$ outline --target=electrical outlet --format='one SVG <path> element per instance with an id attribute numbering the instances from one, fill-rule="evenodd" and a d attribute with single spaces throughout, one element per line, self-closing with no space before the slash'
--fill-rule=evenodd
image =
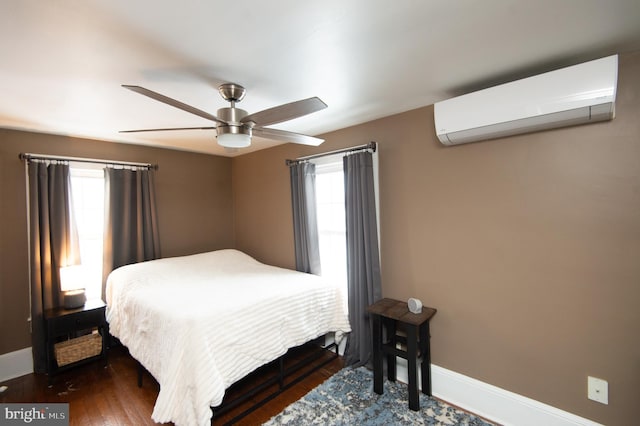
<path id="1" fill-rule="evenodd" d="M 604 404 L 608 405 L 608 382 L 605 380 L 589 376 L 588 377 L 588 398 L 594 401 Z"/>

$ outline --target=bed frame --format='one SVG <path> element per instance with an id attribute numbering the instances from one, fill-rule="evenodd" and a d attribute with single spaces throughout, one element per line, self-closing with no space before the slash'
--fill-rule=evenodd
<path id="1" fill-rule="evenodd" d="M 320 343 L 324 340 L 324 336 L 294 348 L 290 348 L 287 353 L 261 367 L 257 371 L 272 368 L 277 365 L 277 373 L 255 386 L 250 390 L 228 401 L 225 399 L 221 405 L 212 408 L 213 413 L 211 421 L 212 426 L 216 418 L 223 415 L 277 383 L 277 388 L 228 421 L 224 425 L 232 425 L 273 399 L 285 391 L 333 361 L 339 357 L 337 344 L 333 342 L 325 346 Z M 310 345 L 314 345 L 320 349 L 289 366 L 285 368 L 285 358 L 297 349 Z M 143 386 L 143 375 L 146 370 L 142 364 L 138 361 L 138 388 Z M 315 362 L 330 352 L 332 357 L 324 359 L 320 362 Z M 253 373 L 242 379 L 238 383 L 250 377 Z M 285 384 L 285 378 L 289 380 Z M 233 384 L 230 389 L 237 385 Z"/>

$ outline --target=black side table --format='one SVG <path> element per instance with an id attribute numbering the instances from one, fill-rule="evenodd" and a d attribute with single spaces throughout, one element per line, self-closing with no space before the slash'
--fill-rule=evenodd
<path id="1" fill-rule="evenodd" d="M 106 305 L 102 300 L 91 300 L 86 302 L 84 306 L 72 309 L 59 308 L 49 309 L 44 312 L 44 317 L 46 325 L 47 373 L 51 384 L 51 378 L 55 373 L 98 359 L 102 359 L 106 367 L 109 331 L 105 315 Z M 56 361 L 55 344 L 68 339 L 73 339 L 89 332 L 97 329 L 101 336 L 101 350 L 97 355 L 80 359 L 60 367 Z"/>
<path id="2" fill-rule="evenodd" d="M 406 359 L 408 363 L 409 409 L 419 411 L 419 400 L 417 376 L 417 361 L 421 359 L 421 371 L 422 393 L 431 396 L 431 370 L 429 321 L 438 310 L 424 306 L 422 312 L 418 314 L 411 313 L 408 309 L 407 303 L 392 299 L 384 298 L 366 308 L 371 315 L 373 323 L 373 356 L 374 378 L 374 393 L 383 394 L 383 355 L 387 355 L 387 374 L 390 381 L 396 381 L 396 356 Z M 398 333 L 402 331 L 406 332 L 406 336 Z M 383 334 L 383 326 L 386 332 Z"/>

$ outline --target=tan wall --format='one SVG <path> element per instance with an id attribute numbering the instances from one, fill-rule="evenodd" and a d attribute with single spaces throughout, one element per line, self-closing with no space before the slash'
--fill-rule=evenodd
<path id="1" fill-rule="evenodd" d="M 263 260 L 287 267 L 293 266 L 292 219 L 286 159 L 377 140 L 380 150 L 381 248 L 384 296 L 403 300 L 415 296 L 439 310 L 431 325 L 433 363 L 607 425 L 629 425 L 635 417 L 640 394 L 640 181 L 640 53 L 621 56 L 616 119 L 608 122 L 452 147 L 444 147 L 435 138 L 432 106 L 327 134 L 325 144 L 317 148 L 286 145 L 234 158 L 233 167 L 237 247 Z M 609 381 L 609 406 L 586 399 L 588 374 Z"/>
<path id="2" fill-rule="evenodd" d="M 29 311 L 27 233 L 24 162 L 18 159 L 18 153 L 23 152 L 156 163 L 160 166 L 156 176 L 157 206 L 159 217 L 161 248 L 163 257 L 187 254 L 234 246 L 231 180 L 231 162 L 229 158 L 131 145 L 127 145 L 41 134 L 0 129 L 0 355 L 31 346 L 28 321 Z"/>

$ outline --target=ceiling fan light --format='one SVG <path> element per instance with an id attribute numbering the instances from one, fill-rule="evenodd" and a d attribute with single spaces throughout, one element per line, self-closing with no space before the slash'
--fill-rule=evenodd
<path id="1" fill-rule="evenodd" d="M 224 147 L 231 148 L 244 148 L 250 146 L 251 142 L 251 137 L 249 134 L 239 133 L 225 133 L 217 135 L 217 141 L 219 145 Z"/>

